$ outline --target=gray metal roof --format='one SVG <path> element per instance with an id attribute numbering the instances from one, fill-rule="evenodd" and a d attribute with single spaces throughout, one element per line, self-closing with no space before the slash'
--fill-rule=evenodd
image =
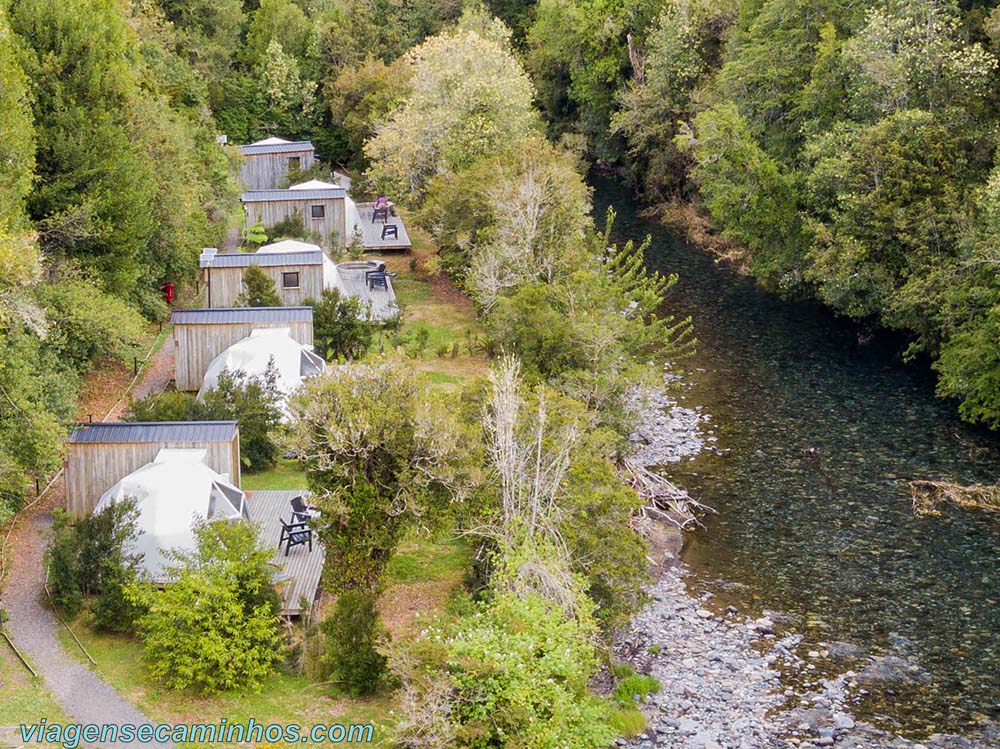
<path id="1" fill-rule="evenodd" d="M 296 142 L 265 144 L 249 144 L 240 146 L 241 153 L 244 155 L 255 155 L 299 152 L 314 151 L 314 147 L 311 141 L 298 141 Z"/>
<path id="2" fill-rule="evenodd" d="M 265 307 L 177 309 L 172 312 L 171 319 L 172 324 L 227 324 L 273 322 L 311 322 L 313 318 L 313 308 L 306 306 L 298 307 Z"/>
<path id="3" fill-rule="evenodd" d="M 192 421 L 190 422 L 124 422 L 90 423 L 79 424 L 69 436 L 68 443 L 125 443 L 158 442 L 208 442 L 231 441 L 237 430 L 237 421 Z"/>
<path id="4" fill-rule="evenodd" d="M 323 251 L 312 251 L 310 252 L 278 253 L 219 253 L 207 261 L 202 261 L 201 266 L 209 265 L 214 268 L 248 267 L 254 265 L 267 267 L 305 265 L 321 265 L 323 261 Z"/>
<path id="5" fill-rule="evenodd" d="M 303 189 L 298 190 L 290 189 L 279 189 L 245 191 L 240 198 L 243 203 L 254 202 L 299 201 L 309 201 L 338 199 L 346 197 L 346 189 L 340 186 L 331 188 Z"/>

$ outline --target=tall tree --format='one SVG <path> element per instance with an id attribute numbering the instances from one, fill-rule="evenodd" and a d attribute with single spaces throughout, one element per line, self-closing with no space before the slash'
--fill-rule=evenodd
<path id="1" fill-rule="evenodd" d="M 532 106 L 533 87 L 505 39 L 487 38 L 471 30 L 440 33 L 409 52 L 408 60 L 412 70 L 410 95 L 378 128 L 378 133 L 364 148 L 371 163 L 370 176 L 380 190 L 405 200 L 415 200 L 422 196 L 429 178 L 467 167 L 478 158 L 497 153 L 507 144 L 536 131 L 540 125 Z"/>

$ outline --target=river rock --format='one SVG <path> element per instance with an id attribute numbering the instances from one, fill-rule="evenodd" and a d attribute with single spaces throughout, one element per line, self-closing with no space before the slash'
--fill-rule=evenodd
<path id="1" fill-rule="evenodd" d="M 925 684 L 930 681 L 930 677 L 916 663 L 905 657 L 893 655 L 871 657 L 869 664 L 857 674 L 860 681 L 869 684 L 892 683 L 916 683 Z"/>
<path id="2" fill-rule="evenodd" d="M 829 657 L 836 660 L 846 660 L 860 658 L 862 654 L 862 649 L 850 642 L 834 641 L 827 646 Z"/>

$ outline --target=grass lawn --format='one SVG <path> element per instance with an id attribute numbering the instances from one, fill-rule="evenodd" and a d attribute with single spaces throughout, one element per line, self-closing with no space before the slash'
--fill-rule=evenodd
<path id="1" fill-rule="evenodd" d="M 39 679 L 32 677 L 15 655 L 5 640 L 0 637 L 0 745 L 7 745 L 9 740 L 14 740 L 14 745 L 20 745 L 20 733 L 7 735 L 11 727 L 15 728 L 23 723 L 28 724 L 35 723 L 44 717 L 50 722 L 66 721 L 66 716 Z"/>
<path id="2" fill-rule="evenodd" d="M 268 490 L 292 490 L 303 489 L 307 486 L 305 476 L 294 461 L 281 460 L 275 467 L 267 471 L 256 473 L 242 472 L 241 486 L 245 491 Z"/>
<path id="3" fill-rule="evenodd" d="M 410 231 L 414 249 L 411 254 L 389 255 L 384 258 L 389 270 L 398 273 L 393 285 L 401 311 L 401 324 L 398 331 L 384 330 L 377 334 L 372 346 L 375 352 L 399 350 L 411 358 L 417 370 L 426 373 L 431 384 L 443 390 L 455 390 L 464 382 L 484 374 L 489 366 L 484 349 L 484 332 L 471 301 L 443 275 L 425 273 L 424 264 L 435 252 L 428 238 L 416 227 Z"/>

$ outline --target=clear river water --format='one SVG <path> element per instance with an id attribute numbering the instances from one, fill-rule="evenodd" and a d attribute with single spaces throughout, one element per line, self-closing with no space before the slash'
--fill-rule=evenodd
<path id="1" fill-rule="evenodd" d="M 769 609 L 789 615 L 789 626 L 812 642 L 849 641 L 871 654 L 896 654 L 913 659 L 929 676 L 929 684 L 906 687 L 890 684 L 871 688 L 858 714 L 887 729 L 918 737 L 935 731 L 964 732 L 985 719 L 1000 720 L 1000 516 L 946 509 L 940 517 L 914 517 L 907 481 L 926 478 L 992 483 L 1000 478 L 1000 439 L 959 421 L 954 404 L 935 398 L 933 377 L 924 365 L 903 365 L 898 339 L 859 344 L 856 327 L 817 306 L 780 300 L 671 234 L 654 218 L 643 218 L 633 196 L 610 179 L 595 177 L 595 217 L 602 217 L 609 204 L 617 209 L 616 239 L 653 237 L 647 258 L 649 268 L 680 275 L 667 304 L 672 313 L 692 316 L 699 342 L 696 356 L 683 363 L 686 383 L 678 397 L 684 406 L 702 406 L 720 448 L 667 469 L 672 479 L 719 513 L 706 519 L 704 528 L 687 534 L 684 556 L 699 585 L 743 601 L 751 610 Z"/>

